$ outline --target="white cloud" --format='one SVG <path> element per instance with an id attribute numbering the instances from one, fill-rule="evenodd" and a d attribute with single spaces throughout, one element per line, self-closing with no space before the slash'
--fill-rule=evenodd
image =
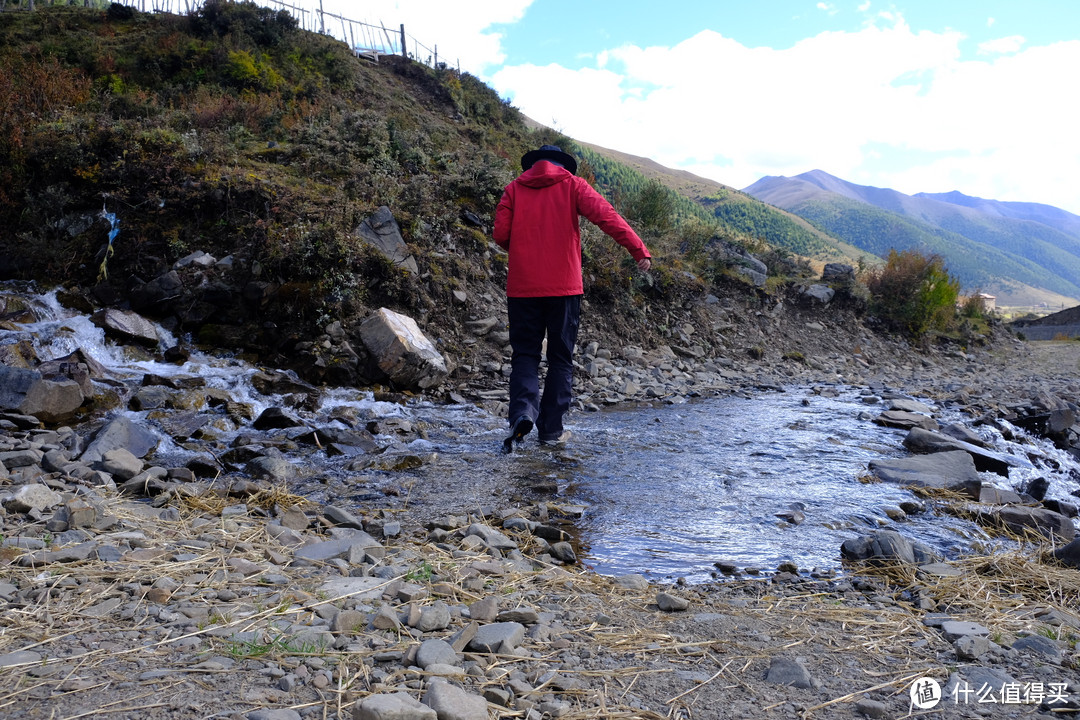
<path id="1" fill-rule="evenodd" d="M 983 42 L 978 45 L 978 54 L 984 55 L 1014 53 L 1019 51 L 1027 41 L 1023 36 L 1015 35 L 995 39 Z"/>
<path id="2" fill-rule="evenodd" d="M 816 8 L 823 11 L 830 15 L 835 15 L 838 11 L 836 7 L 830 3 L 822 2 L 817 2 Z"/>
<path id="3" fill-rule="evenodd" d="M 789 49 L 748 48 L 713 31 L 704 31 L 672 47 L 619 46 L 602 53 L 597 67 L 574 71 L 558 66 L 505 67 L 493 76 L 492 84 L 526 114 L 543 123 L 556 118 L 562 131 L 574 138 L 640 155 L 742 188 L 766 174 L 792 175 L 818 168 L 850 180 L 909 192 L 955 190 L 997 199 L 1048 202 L 1080 213 L 1080 196 L 1066 175 L 1080 164 L 1080 134 L 1075 133 L 1071 96 L 1061 89 L 1076 85 L 1080 58 L 1080 41 L 1025 48 L 1019 38 L 994 46 L 1013 53 L 976 61 L 960 60 L 961 32 L 914 32 L 899 16 L 854 32 L 830 32 L 802 40 Z"/>
<path id="4" fill-rule="evenodd" d="M 368 0 L 361 4 L 348 0 L 321 0 L 325 11 L 335 13 L 356 21 L 386 26 L 387 30 L 396 36 L 400 34 L 400 25 L 404 24 L 410 53 L 428 54 L 437 49 L 440 61 L 444 60 L 451 65 L 459 63 L 462 69 L 478 75 L 486 65 L 503 63 L 505 56 L 501 47 L 501 35 L 488 29 L 493 25 L 520 21 L 532 0 L 470 0 L 467 8 L 440 0 Z M 311 5 L 312 0 L 303 0 L 299 5 Z M 417 49 L 415 42 L 424 46 Z"/>

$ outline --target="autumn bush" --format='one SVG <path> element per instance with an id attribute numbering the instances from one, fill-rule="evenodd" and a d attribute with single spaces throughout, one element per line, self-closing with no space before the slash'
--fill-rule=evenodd
<path id="1" fill-rule="evenodd" d="M 892 249 L 884 266 L 868 273 L 867 286 L 871 294 L 870 311 L 892 329 L 903 332 L 914 338 L 921 338 L 930 332 L 944 330 L 955 317 L 960 285 L 946 270 L 943 258 L 935 254 L 926 254 L 917 250 L 899 251 Z"/>

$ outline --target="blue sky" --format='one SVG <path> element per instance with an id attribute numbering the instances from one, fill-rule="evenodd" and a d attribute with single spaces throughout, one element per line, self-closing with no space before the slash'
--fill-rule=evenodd
<path id="1" fill-rule="evenodd" d="M 472 0 L 463 4 L 435 0 L 324 0 L 324 5 L 354 19 L 406 25 L 407 32 L 489 84 L 525 114 L 576 139 L 640 155 L 741 189 L 765 175 L 796 175 L 816 168 L 856 183 L 897 189 L 905 193 L 958 191 L 985 198 L 1046 203 L 1080 214 L 1080 131 L 1080 0 L 899 0 L 895 2 L 819 0 L 618 2 L 579 0 Z"/>

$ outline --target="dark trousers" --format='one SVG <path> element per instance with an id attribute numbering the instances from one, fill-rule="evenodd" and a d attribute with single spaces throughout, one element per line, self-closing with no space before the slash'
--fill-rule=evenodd
<path id="1" fill-rule="evenodd" d="M 572 357 L 579 325 L 581 295 L 569 296 L 525 298 L 508 297 L 509 332 L 512 349 L 509 415 L 510 424 L 525 415 L 534 421 L 541 441 L 556 441 L 563 431 L 563 417 L 571 404 L 573 373 Z M 539 390 L 539 369 L 542 345 L 546 334 L 547 340 L 547 369 L 542 397 Z"/>

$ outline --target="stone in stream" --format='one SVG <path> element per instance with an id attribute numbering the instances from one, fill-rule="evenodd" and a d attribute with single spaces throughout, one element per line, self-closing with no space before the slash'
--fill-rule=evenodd
<path id="1" fill-rule="evenodd" d="M 372 355 L 379 369 L 393 382 L 403 387 L 427 389 L 439 384 L 448 374 L 444 359 L 432 343 L 423 333 L 412 318 L 385 308 L 381 308 L 360 324 L 360 334 L 364 344 Z"/>
<path id="2" fill-rule="evenodd" d="M 866 536 L 845 540 L 841 546 L 841 553 L 844 558 L 855 560 L 870 560 L 892 562 L 899 562 L 905 564 L 925 564 L 935 562 L 939 559 L 935 552 L 924 544 L 910 541 L 894 531 L 882 530 Z"/>
<path id="3" fill-rule="evenodd" d="M 873 460 L 869 464 L 869 470 L 881 480 L 898 484 L 964 492 L 974 498 L 978 497 L 982 483 L 970 454 L 960 450 L 956 450 L 906 458 Z"/>
<path id="4" fill-rule="evenodd" d="M 917 453 L 936 453 L 960 450 L 970 454 L 978 471 L 987 471 L 1008 477 L 1010 467 L 1032 467 L 1028 460 L 993 452 L 942 434 L 915 427 L 910 430 L 903 443 L 908 450 Z"/>
<path id="5" fill-rule="evenodd" d="M 118 448 L 126 449 L 133 455 L 138 458 L 144 457 L 158 445 L 158 437 L 148 428 L 136 424 L 126 416 L 120 415 L 113 419 L 101 429 L 79 457 L 81 461 L 88 464 L 96 462 L 104 458 L 105 453 Z"/>

